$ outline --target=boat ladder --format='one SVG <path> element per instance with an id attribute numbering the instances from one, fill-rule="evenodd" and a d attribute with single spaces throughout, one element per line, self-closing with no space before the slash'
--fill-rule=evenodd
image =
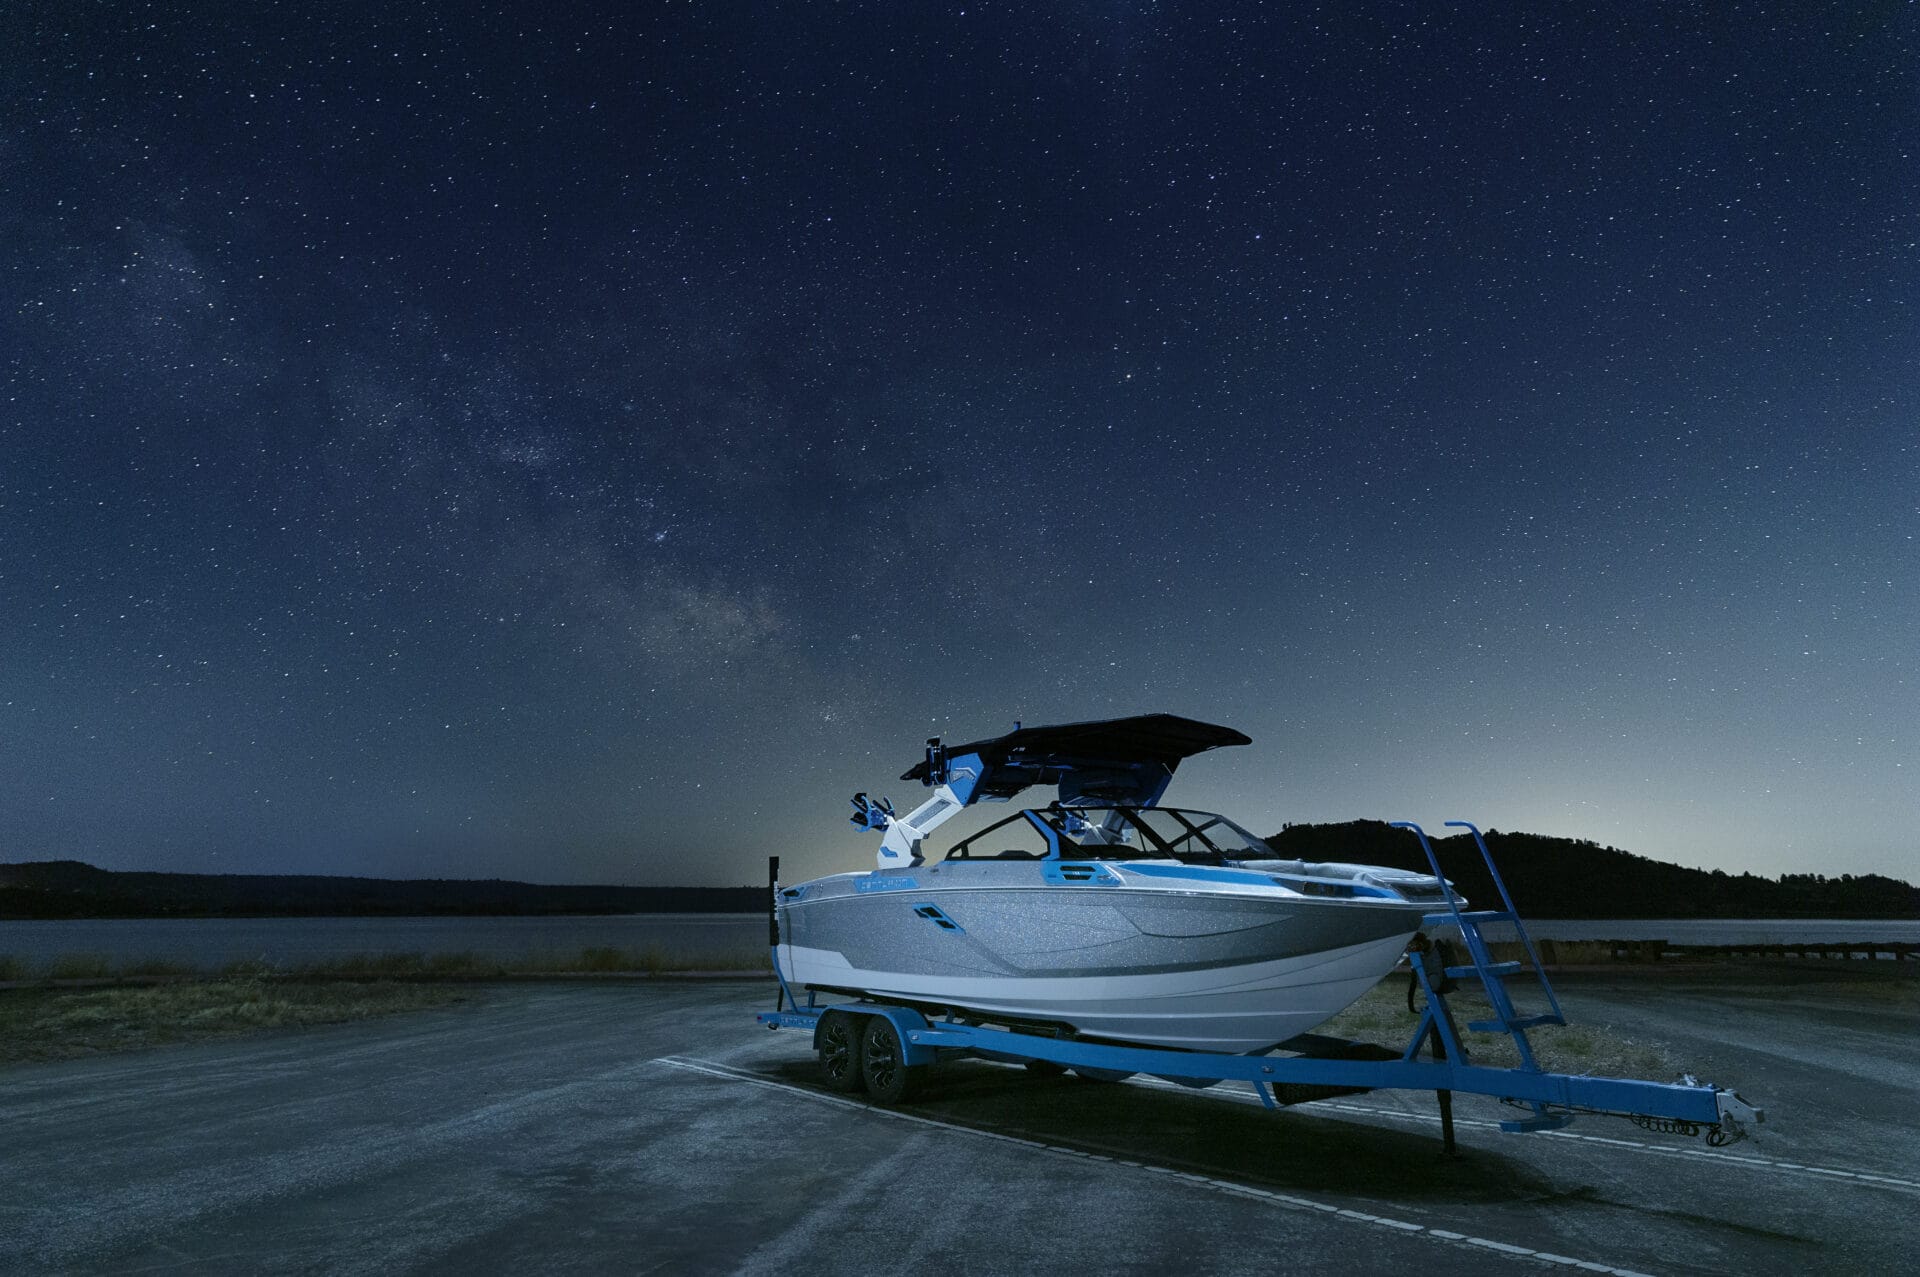
<path id="1" fill-rule="evenodd" d="M 1409 956 L 1417 975 L 1429 994 L 1425 1016 L 1440 1053 L 1454 1053 L 1463 1064 L 1468 1061 L 1467 1049 L 1444 998 L 1433 996 L 1455 978 L 1476 978 L 1483 988 L 1494 1018 L 1467 1023 L 1470 1032 L 1506 1032 L 1515 1044 L 1523 1071 L 1540 1073 L 1527 1032 L 1541 1026 L 1566 1024 L 1564 1014 L 1534 945 L 1479 828 L 1466 821 L 1447 821 L 1445 826 L 1465 829 L 1472 835 L 1498 893 L 1501 909 L 1462 910 L 1458 895 L 1447 889 L 1448 912 L 1427 915 L 1426 925 L 1452 925 L 1459 930 L 1470 961 L 1464 965 L 1448 965 L 1442 957 L 1439 972 L 1429 971 L 1417 952 Z M 1512 925 L 1528 961 L 1495 962 L 1481 928 L 1488 923 Z M 1499 1123 L 1508 1132 L 1555 1130 L 1570 1124 L 1571 1114 L 1554 1112 L 1538 1101 L 1526 1102 L 1532 1116 Z M 1549 1010 L 1522 1015 L 1506 982 L 1529 976 L 1536 980 Z M 1411 822 L 1393 822 L 1394 827 L 1407 829 L 1416 836 L 1436 878 L 1444 885 L 1447 881 L 1429 839 L 1420 826 Z"/>

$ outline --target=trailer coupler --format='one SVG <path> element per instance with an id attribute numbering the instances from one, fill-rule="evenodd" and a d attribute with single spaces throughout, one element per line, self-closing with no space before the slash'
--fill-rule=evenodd
<path id="1" fill-rule="evenodd" d="M 1549 1113 L 1561 1117 L 1560 1126 L 1564 1126 L 1577 1114 L 1620 1117 L 1651 1133 L 1691 1138 L 1703 1134 L 1710 1147 L 1726 1147 L 1746 1139 L 1750 1133 L 1748 1127 L 1765 1123 L 1765 1109 L 1749 1104 L 1736 1092 L 1701 1082 L 1692 1075 L 1683 1075 L 1679 1084 L 1713 1091 L 1717 1120 L 1704 1122 L 1694 1118 L 1666 1116 L 1620 1110 L 1583 1108 L 1558 1109 L 1554 1106 L 1545 1106 Z M 1508 1097 L 1502 1101 L 1513 1107 L 1533 1111 L 1535 1105 Z M 1503 1129 L 1522 1129 L 1526 1123 L 1502 1123 Z"/>

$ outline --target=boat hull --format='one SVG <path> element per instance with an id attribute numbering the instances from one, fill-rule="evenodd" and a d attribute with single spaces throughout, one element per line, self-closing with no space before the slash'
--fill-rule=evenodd
<path id="1" fill-rule="evenodd" d="M 1243 892 L 1227 895 L 1149 890 L 983 886 L 977 889 L 863 894 L 835 889 L 782 905 L 778 961 L 788 984 L 952 1008 L 987 1018 L 1068 1026 L 1080 1035 L 1154 1046 L 1221 1052 L 1260 1051 L 1317 1026 L 1352 1003 L 1392 969 L 1420 924 L 1420 909 L 1399 904 L 1308 901 Z"/>

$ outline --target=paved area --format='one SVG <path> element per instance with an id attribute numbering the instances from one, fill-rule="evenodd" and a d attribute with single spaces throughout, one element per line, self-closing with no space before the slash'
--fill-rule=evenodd
<path id="1" fill-rule="evenodd" d="M 1431 1096 L 1365 1096 L 1274 1114 L 1232 1091 L 1042 1078 L 981 1061 L 944 1064 L 924 1096 L 900 1112 L 873 1109 L 818 1090 L 805 1038 L 752 1025 L 768 989 L 743 983 L 489 986 L 477 1004 L 390 1021 L 0 1072 L 0 1271 L 41 1272 L 941 1272 L 1418 1272 L 1869 1273 L 1907 1271 L 1920 1248 L 1920 1018 L 1908 1010 L 1836 1011 L 1816 995 L 1642 983 L 1569 988 L 1570 1011 L 1673 1042 L 1706 1075 L 1734 1083 L 1771 1113 L 1758 1139 L 1724 1151 L 1594 1118 L 1557 1135 L 1501 1136 L 1498 1105 L 1462 1099 L 1462 1156 L 1440 1155 Z"/>

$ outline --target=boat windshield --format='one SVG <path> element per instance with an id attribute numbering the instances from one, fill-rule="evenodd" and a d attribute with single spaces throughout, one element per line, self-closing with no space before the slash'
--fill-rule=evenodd
<path id="1" fill-rule="evenodd" d="M 1047 840 L 1028 818 L 1042 821 L 1057 838 L 1062 857 L 1075 860 L 1176 859 L 1192 863 L 1223 864 L 1230 860 L 1274 858 L 1274 852 L 1262 840 L 1218 814 L 1169 808 L 1101 807 L 1069 807 L 1057 805 L 1008 817 L 951 848 L 947 860 L 1010 859 L 1040 859 L 1049 853 Z"/>
<path id="2" fill-rule="evenodd" d="M 1205 863 L 1222 863 L 1229 860 L 1273 857 L 1271 849 L 1260 839 L 1221 815 L 1180 809 L 1119 807 L 1105 808 L 1058 807 L 1040 814 L 1062 834 L 1063 853 L 1086 858 L 1170 858 Z M 1065 849 L 1069 844 L 1077 849 L 1069 854 Z"/>

